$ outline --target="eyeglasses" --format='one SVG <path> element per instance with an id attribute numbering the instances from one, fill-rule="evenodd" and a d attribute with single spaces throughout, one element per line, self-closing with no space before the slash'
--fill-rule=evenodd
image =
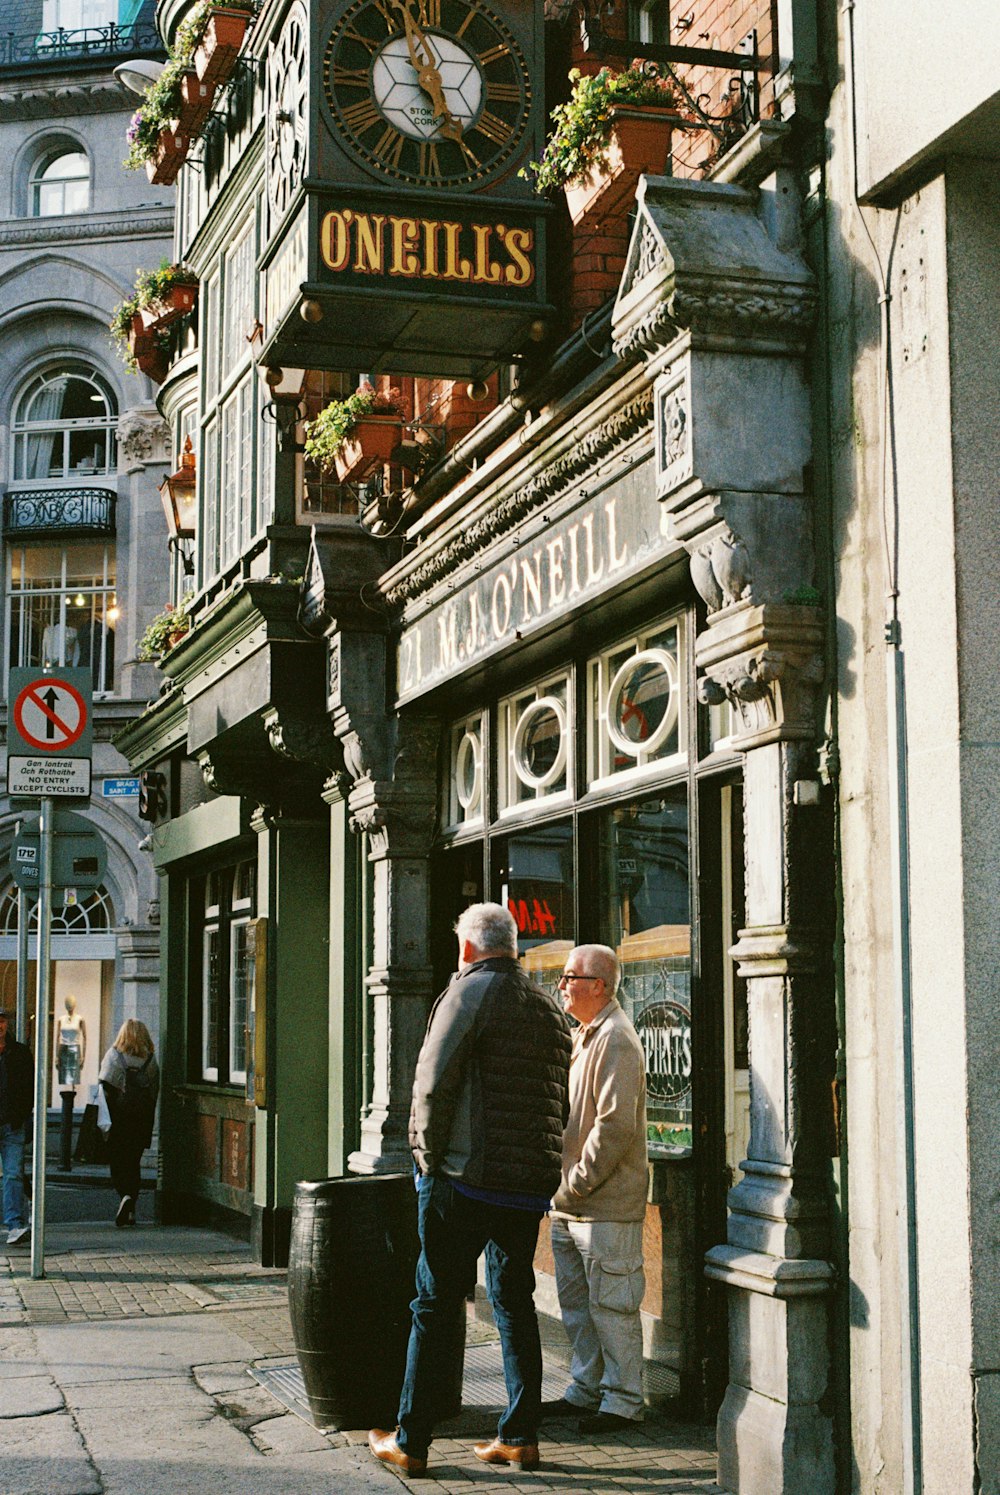
<path id="1" fill-rule="evenodd" d="M 570 973 L 563 973 L 559 978 L 559 984 L 581 981 L 592 981 L 599 980 L 603 982 L 604 978 L 596 977 L 598 976 Z"/>

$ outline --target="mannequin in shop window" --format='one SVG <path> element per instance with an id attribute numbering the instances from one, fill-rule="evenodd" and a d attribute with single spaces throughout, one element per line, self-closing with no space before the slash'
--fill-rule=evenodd
<path id="1" fill-rule="evenodd" d="M 69 994 L 64 999 L 64 1013 L 56 1017 L 56 1048 L 59 1086 L 73 1089 L 80 1084 L 86 1049 L 86 1024 L 77 1011 L 77 1001 L 75 995 Z"/>
<path id="2" fill-rule="evenodd" d="M 74 666 L 78 665 L 80 656 L 80 647 L 76 628 L 60 622 L 47 624 L 43 630 L 42 643 L 43 665 L 47 667 L 53 665 Z"/>

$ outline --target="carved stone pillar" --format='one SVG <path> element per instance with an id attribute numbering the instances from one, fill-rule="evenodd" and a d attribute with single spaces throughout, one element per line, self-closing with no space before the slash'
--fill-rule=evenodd
<path id="1" fill-rule="evenodd" d="M 351 828 L 365 835 L 368 860 L 372 868 L 370 941 L 365 980 L 365 1018 L 369 1064 L 361 1121 L 361 1145 L 348 1161 L 353 1172 L 378 1173 L 410 1168 L 412 1161 L 407 1132 L 413 1072 L 425 1029 L 431 993 L 429 856 L 436 810 L 437 719 L 390 713 L 385 708 L 385 635 L 342 629 L 330 637 L 330 697 L 333 719 L 351 781 L 347 797 Z"/>
<path id="2" fill-rule="evenodd" d="M 693 583 L 707 605 L 709 622 L 695 643 L 702 701 L 732 708 L 734 744 L 745 756 L 746 923 L 732 952 L 749 987 L 751 1130 L 743 1181 L 730 1192 L 727 1242 L 709 1252 L 706 1272 L 729 1288 L 730 1382 L 718 1420 L 719 1484 L 734 1495 L 833 1495 L 833 1439 L 830 1413 L 828 1211 L 833 997 L 823 953 L 823 883 L 833 862 L 817 801 L 814 736 L 822 660 L 823 619 L 814 587 L 811 505 L 805 479 L 810 452 L 809 404 L 802 359 L 814 301 L 810 272 L 795 253 L 769 239 L 756 195 L 738 188 L 677 181 L 646 181 L 614 319 L 614 341 L 620 356 L 643 355 L 654 386 L 658 485 L 665 529 L 687 549 Z M 771 184 L 786 203 L 795 183 L 788 178 Z"/>

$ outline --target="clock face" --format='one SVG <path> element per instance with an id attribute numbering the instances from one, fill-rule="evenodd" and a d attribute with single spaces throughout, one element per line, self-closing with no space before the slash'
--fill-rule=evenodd
<path id="1" fill-rule="evenodd" d="M 393 180 L 428 186 L 479 185 L 507 168 L 522 141 L 530 110 L 530 83 L 521 49 L 501 19 L 482 5 L 468 0 L 354 0 L 334 29 L 324 57 L 324 91 L 338 135 L 347 150 L 371 172 Z"/>
<path id="2" fill-rule="evenodd" d="M 287 19 L 269 60 L 268 157 L 267 175 L 269 199 L 277 217 L 283 214 L 303 177 L 305 162 L 307 85 L 306 16 L 302 7 L 296 4 Z"/>

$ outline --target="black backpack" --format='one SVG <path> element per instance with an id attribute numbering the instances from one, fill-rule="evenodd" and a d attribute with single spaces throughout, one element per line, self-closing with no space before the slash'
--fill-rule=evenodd
<path id="1" fill-rule="evenodd" d="M 141 1067 L 126 1066 L 124 1091 L 119 1105 L 117 1118 L 129 1129 L 140 1133 L 151 1128 L 155 1109 L 155 1097 L 150 1069 L 152 1058 L 151 1054 Z"/>

